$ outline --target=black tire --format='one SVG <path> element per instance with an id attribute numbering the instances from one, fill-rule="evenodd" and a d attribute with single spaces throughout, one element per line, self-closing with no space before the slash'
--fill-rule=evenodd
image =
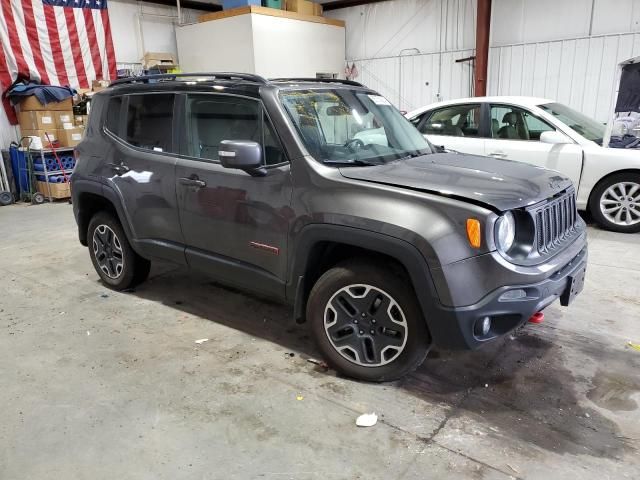
<path id="1" fill-rule="evenodd" d="M 1 191 L 3 192 L 0 192 L 0 205 L 5 206 L 9 205 L 13 203 L 13 195 L 9 192 L 5 191 Z"/>
<path id="2" fill-rule="evenodd" d="M 357 379 L 379 382 L 395 380 L 415 370 L 424 361 L 431 343 L 425 321 L 412 287 L 404 276 L 390 265 L 372 265 L 373 261 L 362 259 L 345 262 L 329 270 L 322 275 L 311 290 L 306 308 L 306 316 L 319 348 L 328 364 L 337 371 Z M 390 341 L 386 332 L 392 332 L 394 341 L 404 341 L 403 348 L 389 347 L 391 354 L 384 359 L 385 342 Z M 357 302 L 338 313 L 331 311 L 336 302 L 343 302 L 342 295 L 348 303 Z M 341 353 L 333 342 L 352 342 L 355 348 L 339 344 L 345 353 Z M 405 327 L 391 324 L 393 315 L 398 319 L 404 317 Z M 381 304 L 373 309 L 368 306 L 376 294 Z M 332 324 L 341 330 L 335 335 L 331 329 Z M 362 284 L 373 288 L 361 287 L 345 288 Z M 364 295 L 361 299 L 351 297 L 355 294 Z M 391 325 L 390 330 L 381 325 Z M 394 302 L 400 310 L 393 308 Z M 385 315 L 385 311 L 394 314 Z"/>
<path id="3" fill-rule="evenodd" d="M 618 204 L 612 203 L 611 208 L 618 207 L 622 209 L 626 208 L 628 210 L 622 212 L 622 215 L 628 215 L 635 223 L 628 225 L 623 225 L 615 223 L 614 219 L 607 218 L 601 209 L 601 201 L 603 200 L 612 202 L 615 201 L 608 197 L 603 197 L 608 190 L 613 186 L 625 183 L 628 184 L 628 193 L 632 190 L 630 184 L 635 184 L 640 186 L 640 174 L 631 172 L 627 173 L 623 172 L 611 175 L 600 181 L 593 190 L 590 197 L 589 206 L 589 210 L 595 222 L 601 227 L 606 230 L 623 233 L 633 233 L 640 232 L 640 189 Z M 620 197 L 622 192 L 616 188 L 615 193 Z M 629 201 L 629 199 L 634 199 L 634 201 Z"/>
<path id="4" fill-rule="evenodd" d="M 145 280 L 148 276 L 150 269 L 150 261 L 141 257 L 132 248 L 119 221 L 111 214 L 107 212 L 99 212 L 93 216 L 89 223 L 87 237 L 90 256 L 94 267 L 104 284 L 112 289 L 120 291 L 132 288 Z M 120 264 L 120 269 L 116 267 Z"/>
<path id="5" fill-rule="evenodd" d="M 39 205 L 44 203 L 45 201 L 45 196 L 41 193 L 37 192 L 32 195 L 31 199 L 31 203 L 35 205 Z"/>

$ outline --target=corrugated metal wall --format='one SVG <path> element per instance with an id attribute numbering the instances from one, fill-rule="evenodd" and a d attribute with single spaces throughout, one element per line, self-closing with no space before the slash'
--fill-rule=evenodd
<path id="1" fill-rule="evenodd" d="M 617 63 L 634 56 L 640 56 L 640 34 L 635 33 L 606 35 L 563 40 L 494 47 L 490 49 L 489 72 L 489 95 L 524 95 L 550 98 L 566 104 L 586 114 L 603 122 L 607 122 L 613 94 L 615 72 Z"/>

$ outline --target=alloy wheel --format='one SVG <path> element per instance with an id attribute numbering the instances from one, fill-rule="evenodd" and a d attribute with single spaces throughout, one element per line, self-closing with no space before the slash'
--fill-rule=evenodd
<path id="1" fill-rule="evenodd" d="M 407 340 L 408 328 L 404 313 L 393 297 L 383 290 L 367 284 L 353 284 L 339 289 L 327 302 L 324 313 L 324 330 L 331 344 L 340 355 L 354 364 L 367 367 L 376 367 L 388 364 L 398 358 L 405 348 Z"/>
<path id="2" fill-rule="evenodd" d="M 610 222 L 617 225 L 624 226 L 634 225 L 640 222 L 640 184 L 633 182 L 619 182 L 606 189 L 602 195 L 600 201 L 600 209 L 605 218 Z"/>
<path id="3" fill-rule="evenodd" d="M 121 243 L 114 231 L 109 226 L 102 224 L 95 229 L 93 235 L 93 250 L 97 264 L 104 274 L 113 279 L 117 279 L 124 272 L 124 258 Z"/>

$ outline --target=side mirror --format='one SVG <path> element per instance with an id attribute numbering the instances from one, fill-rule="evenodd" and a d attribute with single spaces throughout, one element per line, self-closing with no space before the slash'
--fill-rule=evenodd
<path id="1" fill-rule="evenodd" d="M 262 147 L 259 143 L 247 140 L 222 140 L 218 150 L 218 156 L 223 167 L 243 170 L 254 176 L 263 176 L 267 174 L 263 164 L 263 151 Z"/>
<path id="2" fill-rule="evenodd" d="M 572 143 L 570 139 L 562 133 L 557 131 L 546 131 L 541 133 L 540 138 L 540 142 L 550 144 L 567 144 Z"/>

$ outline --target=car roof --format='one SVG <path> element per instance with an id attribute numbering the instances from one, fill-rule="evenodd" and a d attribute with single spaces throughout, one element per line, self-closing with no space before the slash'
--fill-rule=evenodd
<path id="1" fill-rule="evenodd" d="M 225 72 L 221 73 L 204 73 L 164 74 L 125 78 L 114 81 L 106 90 L 113 93 L 126 93 L 158 91 L 199 91 L 206 89 L 219 87 L 230 93 L 240 93 L 258 96 L 261 87 L 268 86 L 284 89 L 298 90 L 303 89 L 355 89 L 370 90 L 359 83 L 350 80 L 334 79 L 299 78 L 281 78 L 268 80 L 258 75 L 241 73 Z"/>
<path id="2" fill-rule="evenodd" d="M 532 107 L 547 103 L 552 103 L 554 100 L 539 97 L 517 96 L 485 96 L 481 97 L 472 97 L 449 100 L 434 103 L 415 109 L 407 113 L 406 117 L 411 117 L 433 109 L 453 105 L 470 103 L 485 102 L 506 103 L 528 107 Z"/>

